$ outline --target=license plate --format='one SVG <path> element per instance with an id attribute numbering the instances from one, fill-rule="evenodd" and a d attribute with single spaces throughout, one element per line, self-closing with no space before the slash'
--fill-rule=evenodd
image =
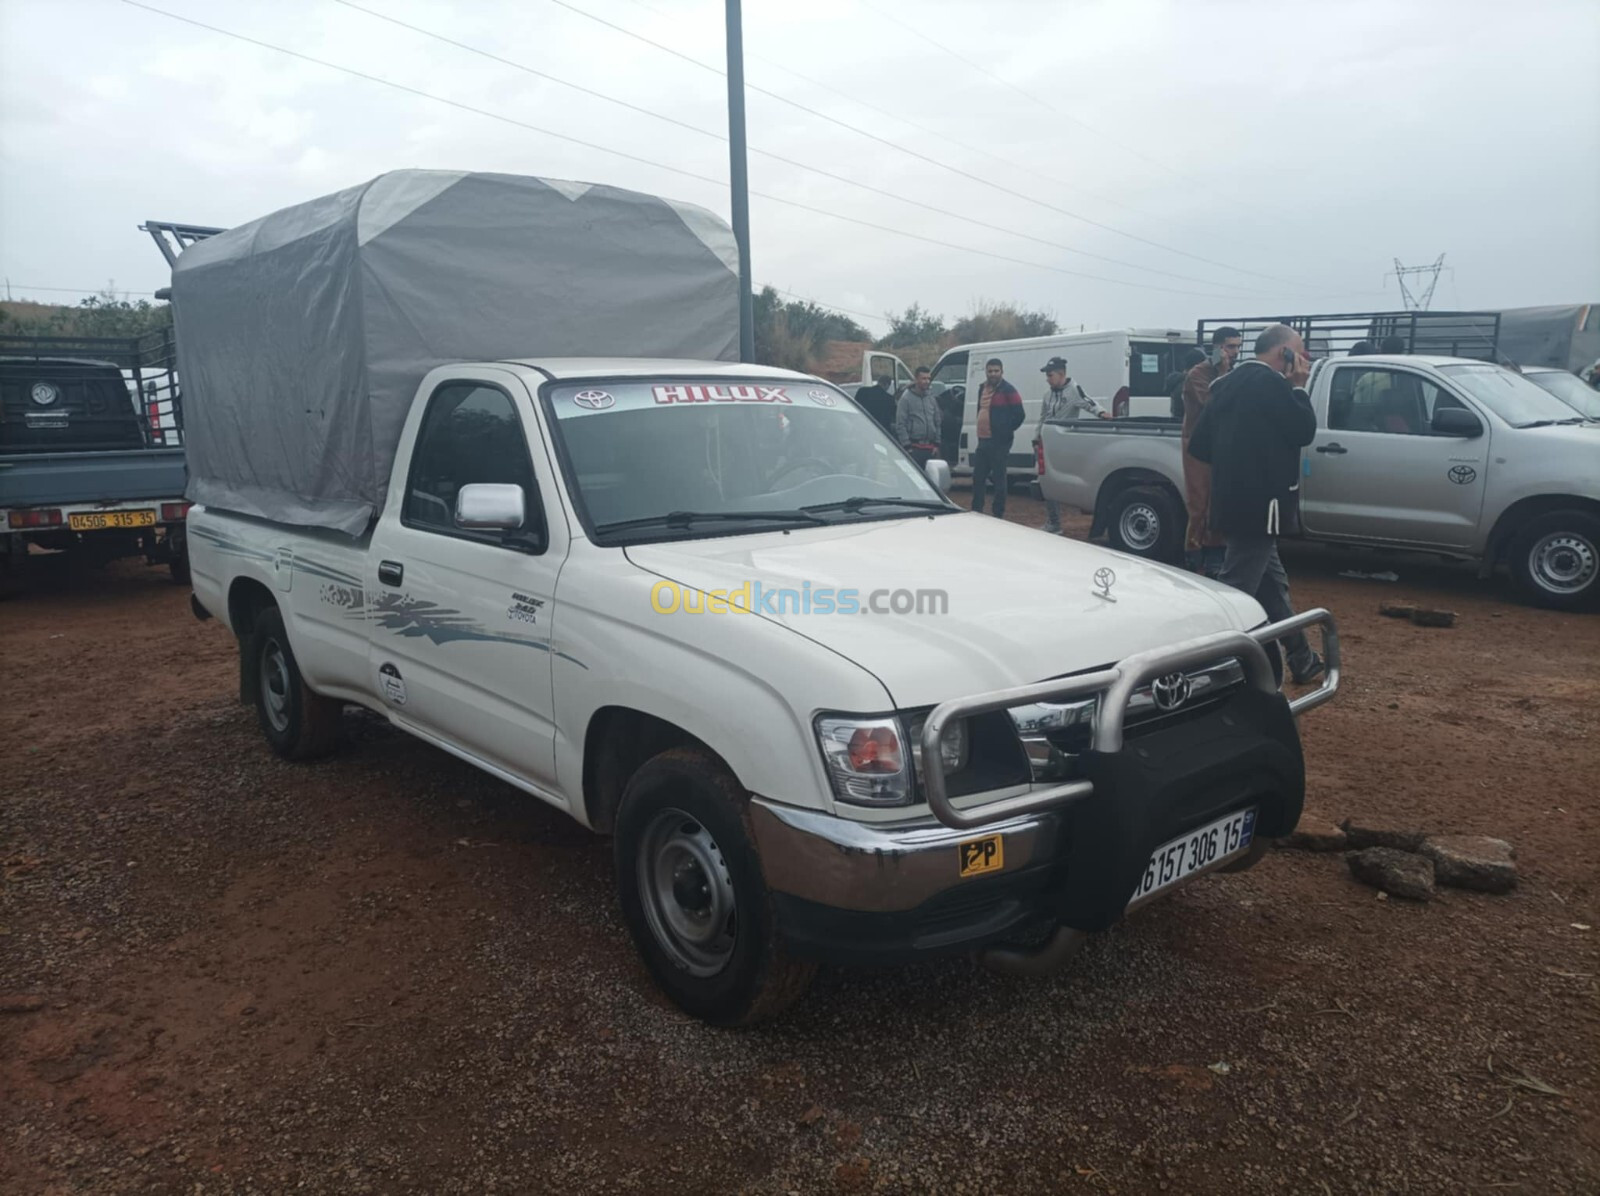
<path id="1" fill-rule="evenodd" d="M 1252 842 L 1257 810 L 1253 807 L 1226 816 L 1158 847 L 1152 855 L 1145 872 L 1130 901 L 1136 901 L 1175 884 L 1187 876 L 1212 867 L 1247 850 Z"/>
<path id="2" fill-rule="evenodd" d="M 134 528 L 155 526 L 156 516 L 154 510 L 137 510 L 135 511 L 115 511 L 69 514 L 69 525 L 72 530 L 79 531 L 119 528 Z"/>
<path id="3" fill-rule="evenodd" d="M 966 877 L 1002 869 L 1004 865 L 1003 848 L 1003 836 L 997 834 L 963 842 L 958 845 L 959 857 L 959 876 Z"/>

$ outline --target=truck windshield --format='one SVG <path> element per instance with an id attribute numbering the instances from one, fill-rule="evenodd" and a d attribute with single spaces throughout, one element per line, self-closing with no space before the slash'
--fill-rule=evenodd
<path id="1" fill-rule="evenodd" d="M 1519 374 L 1492 364 L 1439 365 L 1439 371 L 1475 399 L 1485 404 L 1500 418 L 1514 427 L 1524 427 L 1542 423 L 1566 421 L 1580 418 L 1573 409 L 1548 392 L 1535 385 Z"/>
<path id="2" fill-rule="evenodd" d="M 1560 399 L 1579 414 L 1590 420 L 1600 420 L 1600 392 L 1588 386 L 1574 374 L 1557 370 L 1542 370 L 1525 374 L 1526 379 Z"/>
<path id="3" fill-rule="evenodd" d="M 599 542 L 730 534 L 824 523 L 927 515 L 955 510 L 884 430 L 838 390 L 821 382 L 722 379 L 600 380 L 557 384 L 545 387 L 567 482 Z"/>

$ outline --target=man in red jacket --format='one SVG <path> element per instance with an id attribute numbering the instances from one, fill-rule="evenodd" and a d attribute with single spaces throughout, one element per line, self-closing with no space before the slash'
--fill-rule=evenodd
<path id="1" fill-rule="evenodd" d="M 985 491 L 991 480 L 994 487 L 993 515 L 1004 519 L 1007 494 L 1007 470 L 1014 434 L 1024 421 L 1024 411 L 1020 394 L 1003 376 L 1003 363 L 998 357 L 986 361 L 985 382 L 979 391 L 976 427 L 977 446 L 970 459 L 973 467 L 972 488 L 972 511 L 980 513 L 984 511 Z"/>

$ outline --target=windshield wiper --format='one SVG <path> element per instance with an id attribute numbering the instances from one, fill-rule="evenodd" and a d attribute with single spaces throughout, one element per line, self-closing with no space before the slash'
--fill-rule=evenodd
<path id="1" fill-rule="evenodd" d="M 954 509 L 949 503 L 942 501 L 894 497 L 854 496 L 840 501 L 807 505 L 800 509 L 806 512 L 831 511 L 837 510 L 852 513 L 856 512 L 869 505 L 891 505 L 931 511 L 948 511 Z"/>
<path id="2" fill-rule="evenodd" d="M 755 521 L 766 520 L 795 523 L 822 524 L 826 521 L 806 510 L 781 509 L 766 511 L 709 512 L 699 511 L 675 511 L 664 514 L 617 521 L 598 525 L 595 530 L 602 533 L 642 528 L 659 527 L 686 529 L 696 522 Z"/>
<path id="3" fill-rule="evenodd" d="M 1584 423 L 1584 419 L 1580 415 L 1571 418 L 1559 419 L 1540 419 L 1515 426 L 1521 429 L 1551 426 L 1561 426 Z"/>

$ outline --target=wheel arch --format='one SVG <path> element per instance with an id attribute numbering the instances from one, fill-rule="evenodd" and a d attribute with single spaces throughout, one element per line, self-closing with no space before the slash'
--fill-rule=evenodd
<path id="1" fill-rule="evenodd" d="M 256 678 L 252 653 L 246 650 L 246 642 L 261 611 L 278 607 L 274 592 L 263 583 L 253 578 L 240 576 L 231 583 L 227 597 L 228 624 L 240 645 L 239 699 L 242 704 L 253 703 Z"/>
<path id="2" fill-rule="evenodd" d="M 1103 480 L 1097 493 L 1090 534 L 1092 539 L 1108 531 L 1110 508 L 1126 490 L 1142 486 L 1155 486 L 1168 493 L 1181 509 L 1187 509 L 1182 492 L 1160 471 L 1143 467 L 1127 467 L 1113 471 Z"/>
<path id="3" fill-rule="evenodd" d="M 1507 507 L 1497 519 L 1487 541 L 1484 557 L 1484 567 L 1487 572 L 1508 563 L 1510 547 L 1518 532 L 1533 519 L 1559 510 L 1576 510 L 1595 518 L 1600 518 L 1600 501 L 1582 496 L 1559 494 L 1546 494 L 1522 498 Z"/>
<path id="4" fill-rule="evenodd" d="M 662 752 L 678 747 L 691 747 L 704 752 L 735 775 L 723 757 L 701 739 L 670 720 L 630 707 L 612 704 L 597 709 L 590 718 L 584 737 L 582 794 L 587 824 L 598 833 L 609 834 L 614 830 L 616 812 L 626 785 L 641 765 Z"/>

